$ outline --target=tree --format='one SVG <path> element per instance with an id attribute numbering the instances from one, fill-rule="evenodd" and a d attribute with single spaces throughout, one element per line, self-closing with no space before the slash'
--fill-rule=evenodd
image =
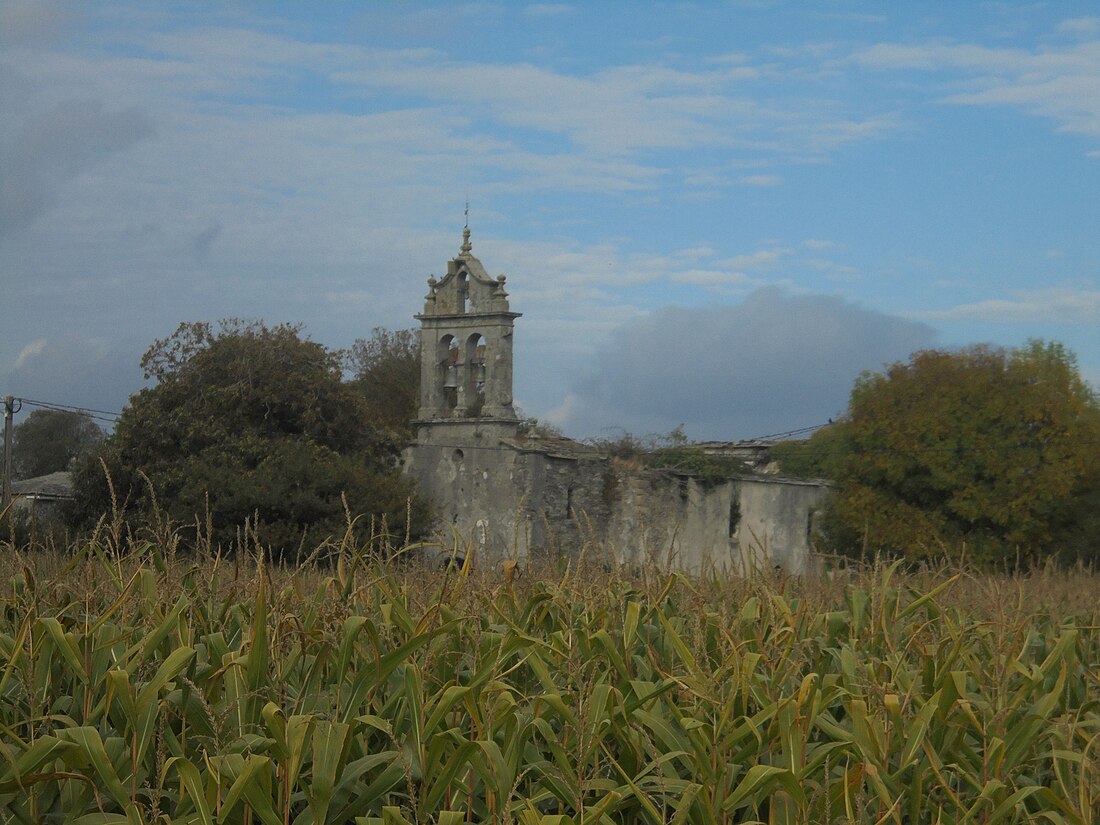
<path id="1" fill-rule="evenodd" d="M 67 470 L 76 458 L 91 449 L 105 437 L 105 433 L 87 413 L 43 409 L 34 411 L 14 429 L 12 447 L 13 477 L 21 479 L 33 478 L 54 472 Z"/>
<path id="2" fill-rule="evenodd" d="M 1100 408 L 1095 395 L 1079 375 L 1073 355 L 1060 344 L 1035 341 L 1020 350 L 975 346 L 957 352 L 923 351 L 881 373 L 863 375 L 853 388 L 847 417 L 813 437 L 798 460 L 819 466 L 840 485 L 826 522 L 832 541 L 843 551 L 859 553 L 900 553 L 911 559 L 957 557 L 964 552 L 970 560 L 993 562 L 1035 559 L 1056 554 L 1100 559 L 1097 534 L 1092 528 L 1100 498 L 1100 467 L 1094 459 L 1100 442 Z"/>
<path id="3" fill-rule="evenodd" d="M 79 511 L 85 518 L 96 518 L 111 504 L 98 459 L 107 464 L 118 497 L 129 502 L 130 508 L 147 516 L 156 505 L 183 525 L 209 521 L 215 542 L 228 546 L 246 519 L 258 519 L 261 541 L 287 553 L 304 539 L 313 543 L 345 531 L 344 495 L 353 516 L 364 515 L 360 528 L 366 530 L 370 516 L 384 517 L 394 534 L 420 530 L 426 519 L 426 509 L 396 469 L 399 445 L 386 433 L 371 425 L 366 403 L 342 378 L 341 354 L 301 337 L 299 326 L 246 323 L 233 318 L 216 330 L 206 323 L 181 324 L 174 335 L 154 343 L 141 362 L 147 376 L 157 383 L 133 396 L 115 431 L 95 460 L 85 462 L 74 479 Z"/>
<path id="4" fill-rule="evenodd" d="M 420 385 L 420 347 L 418 331 L 410 329 L 393 331 L 375 327 L 369 340 L 357 339 L 347 356 L 348 365 L 354 374 L 352 385 L 362 394 L 368 406 L 373 424 L 403 438 L 412 436 L 411 421 L 417 416 Z"/>

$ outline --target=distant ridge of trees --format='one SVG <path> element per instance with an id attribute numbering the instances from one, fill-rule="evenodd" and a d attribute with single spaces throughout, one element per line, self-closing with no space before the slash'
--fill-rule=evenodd
<path id="1" fill-rule="evenodd" d="M 14 479 L 29 479 L 69 469 L 77 458 L 91 450 L 105 438 L 106 434 L 87 413 L 62 410 L 38 409 L 31 412 L 27 418 L 14 427 L 12 435 L 12 467 Z"/>

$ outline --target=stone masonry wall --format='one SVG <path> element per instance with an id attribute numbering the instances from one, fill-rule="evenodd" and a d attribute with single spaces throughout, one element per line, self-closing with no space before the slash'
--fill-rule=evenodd
<path id="1" fill-rule="evenodd" d="M 634 564 L 657 564 L 695 572 L 710 569 L 739 571 L 780 568 L 796 574 L 813 567 L 810 529 L 813 517 L 828 491 L 822 483 L 766 477 L 745 477 L 707 484 L 689 476 L 644 468 L 595 454 L 559 455 L 533 447 L 527 450 L 501 438 L 489 423 L 477 430 L 435 434 L 435 442 L 417 443 L 406 452 L 406 468 L 435 506 L 444 544 L 457 536 L 461 545 L 488 561 L 498 558 L 549 558 L 585 556 L 588 560 Z"/>

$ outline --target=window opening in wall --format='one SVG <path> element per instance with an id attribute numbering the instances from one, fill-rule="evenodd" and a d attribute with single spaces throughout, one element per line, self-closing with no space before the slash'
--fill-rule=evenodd
<path id="1" fill-rule="evenodd" d="M 731 497 L 729 508 L 729 535 L 732 537 L 736 536 L 741 516 L 739 499 L 735 490 Z"/>
<path id="2" fill-rule="evenodd" d="M 466 302 L 469 290 L 469 286 L 467 278 L 467 273 L 464 271 L 459 273 L 457 280 L 456 299 L 456 312 L 461 314 L 466 312 Z"/>
<path id="3" fill-rule="evenodd" d="M 567 518 L 572 519 L 574 515 L 573 502 L 574 488 L 571 484 L 567 489 L 565 514 Z"/>

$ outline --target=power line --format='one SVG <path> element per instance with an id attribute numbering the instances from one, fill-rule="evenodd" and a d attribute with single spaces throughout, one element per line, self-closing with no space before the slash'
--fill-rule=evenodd
<path id="1" fill-rule="evenodd" d="M 117 423 L 122 413 L 51 402 L 47 402 L 24 398 L 16 398 L 19 402 L 31 406 L 61 412 L 75 412 L 84 414 L 93 419 L 107 423 Z"/>
<path id="2" fill-rule="evenodd" d="M 46 402 L 23 398 L 17 398 L 22 402 L 32 405 L 83 412 L 97 413 L 109 416 L 117 417 L 122 414 L 118 412 L 101 410 L 97 409 L 63 404 L 56 402 Z"/>
<path id="3" fill-rule="evenodd" d="M 781 432 L 766 434 L 747 439 L 742 439 L 739 441 L 761 441 L 773 439 L 783 438 L 810 433 L 829 425 L 834 422 L 830 421 L 824 423 Z"/>

